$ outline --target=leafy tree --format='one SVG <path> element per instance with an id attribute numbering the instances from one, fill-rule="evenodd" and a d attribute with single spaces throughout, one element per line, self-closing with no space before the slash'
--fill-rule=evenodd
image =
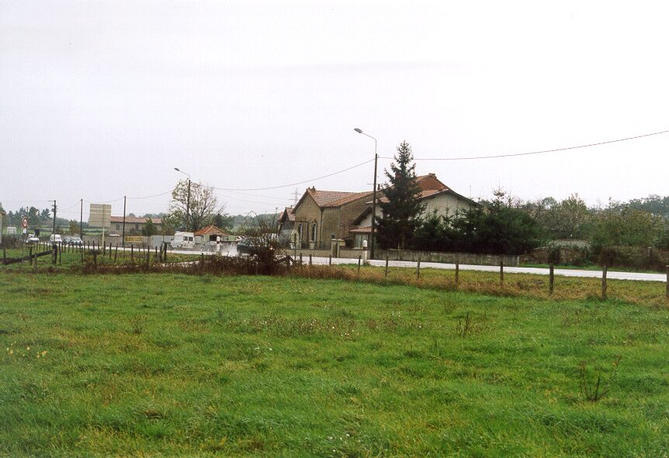
<path id="1" fill-rule="evenodd" d="M 156 235 L 158 232 L 156 225 L 153 222 L 151 218 L 146 218 L 146 222 L 142 229 L 142 235 L 145 236 L 149 236 Z"/>
<path id="2" fill-rule="evenodd" d="M 376 223 L 378 230 L 378 241 L 383 248 L 398 248 L 402 249 L 408 246 L 416 229 L 420 226 L 420 216 L 424 209 L 424 204 L 419 200 L 420 190 L 417 184 L 411 149 L 408 143 L 403 142 L 398 146 L 394 161 L 390 166 L 390 171 L 385 170 L 385 174 L 389 181 L 382 192 L 388 200 L 379 202 L 382 213 L 382 217 L 376 217 Z"/>
<path id="3" fill-rule="evenodd" d="M 592 242 L 596 250 L 602 247 L 619 246 L 641 246 L 645 247 L 661 245 L 665 223 L 661 217 L 639 209 L 614 203 L 610 203 L 608 208 L 598 212 L 595 217 Z"/>
<path id="4" fill-rule="evenodd" d="M 69 222 L 69 233 L 73 235 L 78 235 L 79 233 L 80 227 L 78 222 L 73 220 L 72 220 L 70 221 Z"/>
<path id="5" fill-rule="evenodd" d="M 213 224 L 217 227 L 223 230 L 232 230 L 234 223 L 234 217 L 226 214 L 223 215 L 219 212 L 214 216 L 213 220 Z"/>
<path id="6" fill-rule="evenodd" d="M 199 183 L 190 183 L 190 200 L 188 194 L 188 180 L 180 180 L 172 191 L 172 199 L 170 203 L 168 219 L 169 223 L 176 227 L 187 229 L 193 231 L 198 230 L 211 223 L 215 214 L 220 213 L 222 210 L 218 203 L 213 187 L 205 186 Z"/>

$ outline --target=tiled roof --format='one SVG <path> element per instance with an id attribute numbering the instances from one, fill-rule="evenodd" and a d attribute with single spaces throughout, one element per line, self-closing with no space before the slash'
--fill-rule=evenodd
<path id="1" fill-rule="evenodd" d="M 372 194 L 371 191 L 365 192 L 351 192 L 333 191 L 317 190 L 310 188 L 307 190 L 319 207 L 338 207 Z"/>
<path id="2" fill-rule="evenodd" d="M 224 232 L 220 229 L 217 227 L 213 225 L 209 225 L 199 230 L 194 233 L 195 236 L 212 235 L 216 235 L 227 236 L 228 234 Z"/>
<path id="3" fill-rule="evenodd" d="M 150 218 L 142 217 L 137 217 L 125 216 L 125 222 L 132 224 L 139 223 L 143 224 L 146 223 L 146 220 L 149 219 L 155 224 L 162 224 L 161 218 L 154 217 Z M 111 223 L 123 223 L 123 216 L 111 216 Z"/>
<path id="4" fill-rule="evenodd" d="M 284 214 L 285 215 L 288 222 L 293 222 L 295 221 L 295 217 L 294 208 L 290 207 L 285 207 Z M 283 214 L 282 217 L 283 219 Z"/>

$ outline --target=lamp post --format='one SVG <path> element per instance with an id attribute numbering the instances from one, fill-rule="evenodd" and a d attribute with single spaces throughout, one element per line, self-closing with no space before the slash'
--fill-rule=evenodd
<path id="1" fill-rule="evenodd" d="M 375 219 L 376 215 L 375 211 L 376 205 L 377 176 L 377 164 L 378 160 L 377 147 L 377 139 L 371 135 L 370 135 L 359 128 L 354 128 L 354 131 L 358 133 L 366 136 L 370 138 L 374 141 L 374 165 L 373 188 L 372 213 L 371 227 L 370 242 L 370 259 L 374 259 L 375 247 Z"/>
<path id="2" fill-rule="evenodd" d="M 191 183 L 191 179 L 190 174 L 175 167 L 174 170 L 183 174 L 187 176 L 188 178 L 187 196 L 186 215 L 186 231 L 189 231 L 190 223 L 190 215 L 189 211 L 190 205 Z"/>

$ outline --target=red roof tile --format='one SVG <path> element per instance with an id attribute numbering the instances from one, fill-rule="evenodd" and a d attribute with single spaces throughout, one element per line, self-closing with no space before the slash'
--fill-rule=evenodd
<path id="1" fill-rule="evenodd" d="M 194 233 L 195 236 L 212 235 L 216 235 L 227 236 L 229 235 L 217 227 L 213 225 L 209 225 L 199 230 Z"/>
<path id="2" fill-rule="evenodd" d="M 372 192 L 348 192 L 334 191 L 316 190 L 309 187 L 307 191 L 311 196 L 319 207 L 338 207 L 367 196 L 371 196 Z"/>

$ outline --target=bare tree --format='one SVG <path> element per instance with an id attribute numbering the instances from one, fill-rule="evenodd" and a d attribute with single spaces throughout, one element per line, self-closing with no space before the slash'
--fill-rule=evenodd
<path id="1" fill-rule="evenodd" d="M 223 206 L 219 204 L 213 187 L 207 186 L 197 183 L 190 182 L 190 193 L 189 191 L 189 180 L 180 180 L 172 191 L 172 199 L 170 203 L 168 219 L 175 227 L 182 227 L 192 231 L 198 230 L 211 223 L 215 215 L 223 212 Z"/>

